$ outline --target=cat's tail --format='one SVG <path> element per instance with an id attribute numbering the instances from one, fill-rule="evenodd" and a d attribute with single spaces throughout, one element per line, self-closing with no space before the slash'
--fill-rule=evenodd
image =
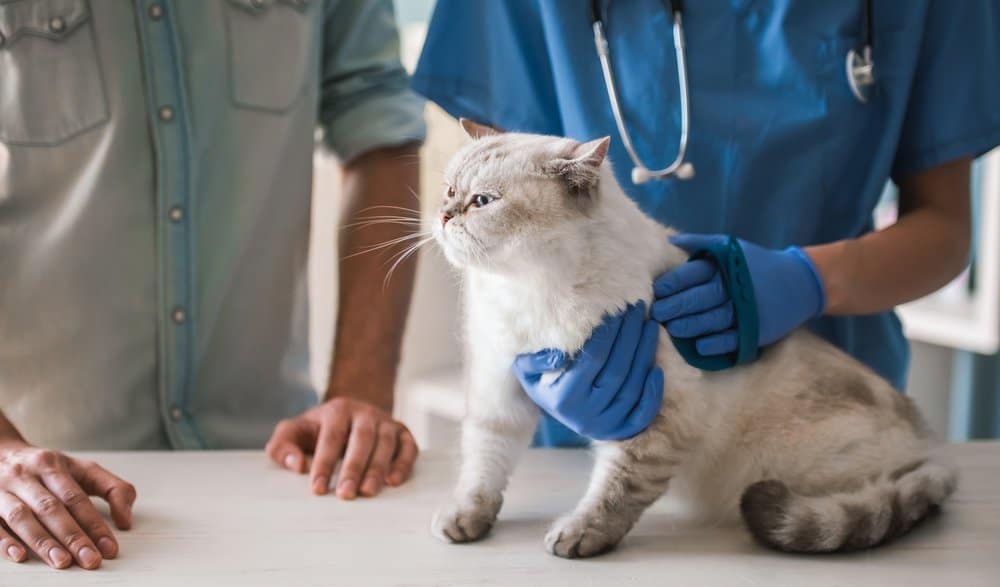
<path id="1" fill-rule="evenodd" d="M 943 503 L 954 491 L 957 481 L 956 473 L 947 467 L 928 461 L 918 461 L 864 484 L 855 490 L 819 495 L 804 495 L 795 492 L 781 481 L 769 480 L 754 483 L 745 490 L 740 504 L 743 517 L 750 531 L 756 539 L 766 545 L 783 551 L 815 553 L 864 549 L 882 544 L 905 533 Z"/>

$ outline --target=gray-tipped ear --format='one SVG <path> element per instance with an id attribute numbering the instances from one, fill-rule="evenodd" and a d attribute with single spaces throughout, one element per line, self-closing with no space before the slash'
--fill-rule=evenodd
<path id="1" fill-rule="evenodd" d="M 575 191 L 586 191 L 595 186 L 600 176 L 600 168 L 606 157 L 610 142 L 610 136 L 601 138 L 577 145 L 569 155 L 569 158 L 554 159 L 549 166 L 550 171 L 565 178 L 571 189 Z"/>
<path id="2" fill-rule="evenodd" d="M 488 136 L 492 136 L 502 134 L 502 131 L 496 128 L 487 125 L 483 125 L 466 118 L 460 118 L 459 122 L 462 128 L 471 139 L 479 139 Z"/>

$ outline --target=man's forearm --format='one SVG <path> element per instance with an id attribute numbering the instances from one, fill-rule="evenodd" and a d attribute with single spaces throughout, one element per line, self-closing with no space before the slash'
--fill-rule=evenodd
<path id="1" fill-rule="evenodd" d="M 827 299 L 826 313 L 832 315 L 867 314 L 885 310 L 935 291 L 957 275 L 967 263 L 970 238 L 969 163 L 968 159 L 940 165 L 900 184 L 900 218 L 895 224 L 883 230 L 854 239 L 805 248 L 822 277 Z"/>
<path id="2" fill-rule="evenodd" d="M 370 247 L 416 233 L 417 226 L 404 223 L 386 222 L 362 227 L 350 227 L 343 233 L 339 277 L 339 308 L 336 329 L 336 349 L 332 361 L 326 397 L 347 396 L 367 401 L 389 411 L 392 407 L 395 379 L 415 272 L 415 254 L 395 267 L 390 280 L 385 279 L 391 264 L 386 261 L 410 244 L 411 240 L 371 252 L 360 252 Z M 400 147 L 378 149 L 363 155 L 344 167 L 344 195 L 351 204 L 343 220 L 346 227 L 371 216 L 408 215 L 401 211 L 373 206 L 396 206 L 413 210 L 409 215 L 417 218 L 420 208 L 412 194 L 418 189 L 419 175 L 418 145 L 413 144 Z"/>

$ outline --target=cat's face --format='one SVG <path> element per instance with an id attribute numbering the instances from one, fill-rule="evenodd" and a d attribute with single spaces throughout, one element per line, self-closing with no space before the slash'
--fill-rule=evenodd
<path id="1" fill-rule="evenodd" d="M 463 119 L 462 126 L 473 140 L 455 154 L 445 171 L 445 191 L 437 218 L 432 221 L 434 236 L 448 259 L 455 266 L 499 267 L 560 239 L 586 216 L 596 197 L 600 167 L 607 153 L 608 138 L 582 143 L 569 139 L 535 135 L 499 132 Z"/>

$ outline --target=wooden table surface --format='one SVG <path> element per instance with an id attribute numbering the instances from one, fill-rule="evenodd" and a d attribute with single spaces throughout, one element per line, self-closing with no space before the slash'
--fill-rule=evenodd
<path id="1" fill-rule="evenodd" d="M 119 534 L 122 554 L 95 572 L 74 568 L 55 572 L 36 560 L 20 565 L 0 561 L 0 586 L 41 587 L 61 585 L 194 586 L 279 585 L 285 587 L 316 585 L 571 585 L 649 585 L 687 587 L 695 585 L 798 585 L 1000 587 L 1000 442 L 946 446 L 943 454 L 960 466 L 962 477 L 958 492 L 943 513 L 887 548 L 852 555 L 804 556 L 778 554 L 756 546 L 742 528 L 691 528 L 676 523 L 662 502 L 649 511 L 617 550 L 598 559 L 567 561 L 546 554 L 541 542 L 550 520 L 572 507 L 583 491 L 590 468 L 590 455 L 580 450 L 530 450 L 513 479 L 501 517 L 491 536 L 476 545 L 445 545 L 429 535 L 431 514 L 446 498 L 455 470 L 453 454 L 423 454 L 413 480 L 378 497 L 348 502 L 308 494 L 308 480 L 272 467 L 259 452 L 117 453 L 85 454 L 134 483 L 139 491 L 133 530 Z"/>

